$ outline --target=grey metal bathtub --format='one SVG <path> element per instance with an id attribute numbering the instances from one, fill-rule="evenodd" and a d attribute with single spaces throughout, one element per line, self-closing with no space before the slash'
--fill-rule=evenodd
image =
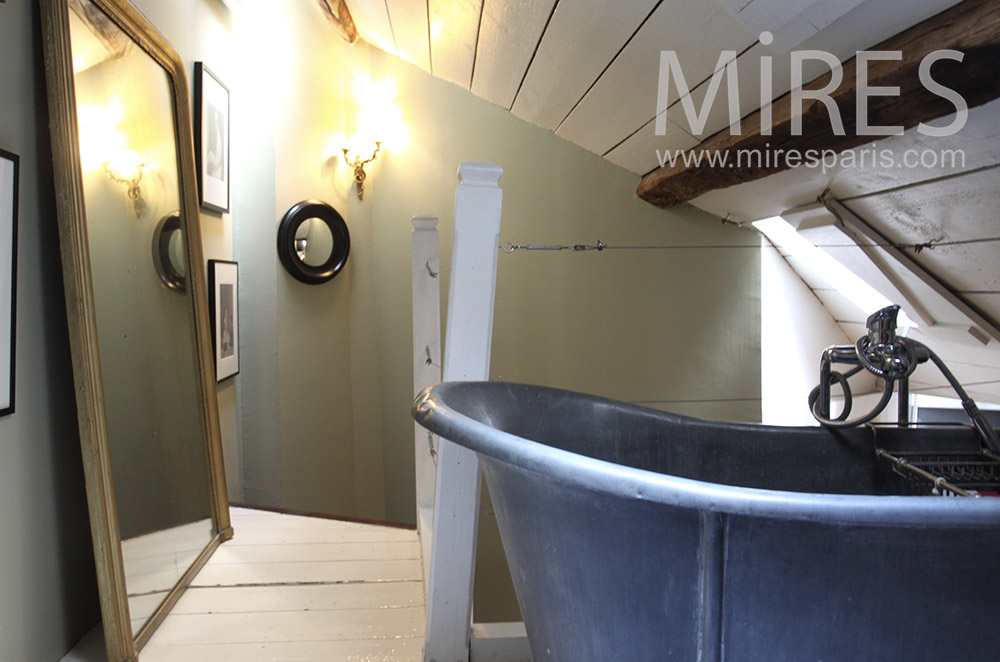
<path id="1" fill-rule="evenodd" d="M 449 383 L 424 391 L 414 404 L 413 415 L 425 427 L 478 453 L 486 476 L 535 661 L 596 662 L 662 660 L 748 662 L 837 662 L 925 660 L 964 662 L 1000 661 L 1000 497 L 898 496 L 941 488 L 915 486 L 874 455 L 876 446 L 897 454 L 978 449 L 978 437 L 969 429 L 898 430 L 795 428 L 708 422 L 565 391 L 507 383 Z"/>

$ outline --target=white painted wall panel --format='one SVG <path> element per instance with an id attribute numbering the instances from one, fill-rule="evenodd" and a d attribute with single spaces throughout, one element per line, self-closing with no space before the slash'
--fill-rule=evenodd
<path id="1" fill-rule="evenodd" d="M 739 18 L 755 31 L 774 30 L 786 24 L 791 19 L 810 7 L 817 0 L 753 0 L 747 4 L 740 0 L 734 4 L 733 0 L 729 0 L 728 4 L 733 8 L 743 5 L 738 11 Z"/>
<path id="2" fill-rule="evenodd" d="M 741 119 L 762 106 L 761 78 L 763 67 L 762 57 L 770 56 L 772 81 L 770 99 L 780 97 L 790 89 L 791 79 L 790 58 L 776 53 L 773 49 L 757 43 L 737 58 L 736 64 L 739 104 L 738 115 Z M 726 88 L 728 77 L 721 81 L 713 102 L 708 108 L 708 117 L 704 130 L 696 136 L 702 141 L 720 130 L 727 130 L 730 124 L 729 107 Z M 670 98 L 672 105 L 667 112 L 676 124 L 693 135 L 693 130 L 678 98 L 676 91 L 672 90 Z M 702 109 L 709 86 L 707 81 L 691 91 L 690 97 L 697 112 Z M 809 80 L 824 72 L 822 67 L 811 61 L 806 63 L 804 79 Z"/>
<path id="3" fill-rule="evenodd" d="M 814 290 L 814 293 L 821 303 L 827 310 L 834 320 L 839 322 L 864 324 L 868 316 L 855 304 L 837 290 L 831 288 L 829 289 L 820 289 Z M 819 361 L 819 354 L 815 360 Z"/>
<path id="4" fill-rule="evenodd" d="M 385 0 L 353 0 L 348 4 L 360 36 L 373 45 L 393 55 L 399 55 Z"/>
<path id="5" fill-rule="evenodd" d="M 762 423 L 781 425 L 816 425 L 807 405 L 807 396 L 819 379 L 818 363 L 823 349 L 830 345 L 849 343 L 848 338 L 822 304 L 766 239 L 762 237 L 761 268 L 761 402 Z"/>
<path id="6" fill-rule="evenodd" d="M 849 205 L 853 212 L 880 228 L 891 240 L 909 244 L 930 241 L 968 241 L 1000 236 L 1000 169 L 990 169 L 941 181 L 932 186 L 920 186 L 854 201 Z M 955 289 L 961 291 L 1000 291 L 1000 269 L 997 264 L 1000 248 L 997 242 L 937 246 L 924 250 L 912 257 L 929 271 L 944 279 Z"/>
<path id="7" fill-rule="evenodd" d="M 649 121 L 638 131 L 608 153 L 604 158 L 637 174 L 642 175 L 661 166 L 661 162 L 667 162 L 666 153 L 671 152 L 679 158 L 678 150 L 690 150 L 698 145 L 699 140 L 676 125 L 668 117 L 666 134 L 662 136 L 655 135 L 655 121 Z"/>
<path id="8" fill-rule="evenodd" d="M 878 150 L 888 150 L 897 165 L 887 167 L 877 166 L 871 144 L 850 151 L 855 153 L 854 166 L 846 166 L 834 159 L 829 167 L 799 168 L 779 173 L 763 179 L 706 193 L 692 201 L 695 206 L 719 215 L 732 212 L 736 220 L 756 220 L 778 214 L 785 210 L 814 202 L 817 196 L 828 186 L 834 198 L 849 200 L 854 197 L 902 187 L 1000 163 L 1000 100 L 970 109 L 968 123 L 959 133 L 944 140 L 920 135 L 915 128 L 907 130 L 903 135 L 881 139 L 873 147 Z M 915 150 L 918 155 L 926 149 L 936 153 L 941 160 L 936 167 L 903 167 L 903 157 L 907 150 Z M 943 126 L 951 121 L 950 116 L 933 122 Z M 954 158 L 955 168 L 943 160 Z M 954 150 L 945 154 L 939 150 Z"/>
<path id="9" fill-rule="evenodd" d="M 868 0 L 832 23 L 824 30 L 806 40 L 795 48 L 824 50 L 834 54 L 842 60 L 853 57 L 856 51 L 869 48 L 958 3 L 960 0 Z"/>
<path id="10" fill-rule="evenodd" d="M 623 3 L 618 0 L 580 0 L 558 5 L 512 108 L 514 114 L 543 128 L 555 129 L 568 114 L 656 5 L 656 0 L 639 0 Z"/>
<path id="11" fill-rule="evenodd" d="M 803 11 L 800 15 L 811 24 L 818 29 L 822 29 L 864 2 L 864 0 L 825 0 L 822 2 L 815 2 Z"/>
<path id="12" fill-rule="evenodd" d="M 428 0 L 429 32 L 430 36 L 432 73 L 438 77 L 468 89 L 471 85 L 473 68 L 476 55 L 476 46 L 478 39 L 482 0 Z"/>
<path id="13" fill-rule="evenodd" d="M 429 41 L 428 8 L 426 0 L 385 0 L 394 37 L 399 56 L 426 71 L 431 72 Z"/>
<path id="14" fill-rule="evenodd" d="M 524 0 L 515 3 L 504 0 L 485 0 L 484 3 L 471 90 L 478 96 L 508 109 L 512 104 L 555 4 L 555 0 Z"/>
<path id="15" fill-rule="evenodd" d="M 689 149 L 719 131 L 728 130 L 731 122 L 727 91 L 728 73 L 724 73 L 713 102 L 707 107 L 707 119 L 703 131 L 696 136 L 679 94 L 673 82 L 669 93 L 667 115 L 668 127 L 666 136 L 656 136 L 652 123 L 644 125 L 642 129 L 605 155 L 611 161 L 639 174 L 645 174 L 659 165 L 655 152 L 664 144 L 674 149 Z M 737 115 L 741 119 L 761 107 L 761 97 L 767 95 L 761 91 L 762 56 L 771 56 L 771 99 L 780 97 L 791 88 L 790 59 L 758 43 L 737 57 L 736 74 L 739 104 Z M 688 94 L 696 114 L 701 114 L 711 80 L 705 80 Z M 804 77 L 808 80 L 823 73 L 824 65 L 816 61 L 806 62 Z M 688 135 L 689 139 L 682 139 L 674 135 L 679 130 Z"/>
<path id="16" fill-rule="evenodd" d="M 656 115 L 660 50 L 676 50 L 689 88 L 693 88 L 714 71 L 720 52 L 726 50 L 741 51 L 756 41 L 756 37 L 725 8 L 720 5 L 700 0 L 682 0 L 662 4 L 595 85 L 557 130 L 557 134 L 598 154 L 603 155 Z"/>

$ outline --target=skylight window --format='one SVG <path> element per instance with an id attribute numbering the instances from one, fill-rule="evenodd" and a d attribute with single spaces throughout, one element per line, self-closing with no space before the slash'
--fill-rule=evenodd
<path id="1" fill-rule="evenodd" d="M 754 222 L 753 226 L 767 237 L 770 242 L 790 255 L 801 260 L 827 283 L 861 310 L 866 317 L 879 310 L 894 303 L 825 251 L 814 245 L 779 215 Z M 897 318 L 900 335 L 905 335 L 908 329 L 918 326 L 901 309 Z"/>

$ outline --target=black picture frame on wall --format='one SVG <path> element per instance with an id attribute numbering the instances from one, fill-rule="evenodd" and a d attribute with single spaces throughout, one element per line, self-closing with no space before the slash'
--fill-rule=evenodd
<path id="1" fill-rule="evenodd" d="M 16 342 L 16 287 L 17 265 L 17 232 L 19 177 L 19 157 L 0 148 L 0 416 L 14 413 Z"/>
<path id="2" fill-rule="evenodd" d="M 230 111 L 229 90 L 215 74 L 201 62 L 195 62 L 194 93 L 194 138 L 198 176 L 199 201 L 203 208 L 222 213 L 229 212 L 230 170 Z"/>
<path id="3" fill-rule="evenodd" d="M 213 340 L 216 374 L 216 383 L 221 382 L 239 373 L 239 323 L 238 266 L 236 262 L 221 260 L 208 260 L 208 280 L 209 306 Z"/>

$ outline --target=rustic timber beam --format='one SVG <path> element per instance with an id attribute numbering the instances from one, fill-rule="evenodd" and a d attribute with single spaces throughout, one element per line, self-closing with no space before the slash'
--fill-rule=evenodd
<path id="1" fill-rule="evenodd" d="M 967 0 L 882 42 L 870 50 L 901 52 L 902 60 L 870 60 L 867 64 L 867 86 L 899 86 L 899 96 L 868 96 L 868 125 L 911 127 L 955 112 L 956 107 L 951 101 L 928 90 L 920 83 L 919 70 L 922 60 L 934 51 L 952 49 L 965 54 L 962 62 L 949 59 L 938 60 L 930 70 L 933 80 L 961 95 L 970 108 L 1000 97 L 1000 3 L 995 0 Z M 843 63 L 843 78 L 838 88 L 829 94 L 840 110 L 845 135 L 836 135 L 827 108 L 821 99 L 802 99 L 802 122 L 800 135 L 792 134 L 792 92 L 787 93 L 772 103 L 772 135 L 762 135 L 760 109 L 743 119 L 741 134 L 731 136 L 729 126 L 701 142 L 694 151 L 729 152 L 729 163 L 735 164 L 737 153 L 745 149 L 775 156 L 794 150 L 801 154 L 813 150 L 837 153 L 876 140 L 878 136 L 856 135 L 857 57 Z M 637 189 L 638 196 L 660 208 L 669 208 L 710 191 L 758 179 L 788 169 L 792 166 L 782 158 L 774 158 L 772 163 L 758 161 L 741 167 L 712 167 L 705 163 L 690 166 L 680 161 L 653 171 L 643 177 Z M 832 80 L 831 71 L 802 86 L 806 90 L 821 90 Z"/>
<path id="2" fill-rule="evenodd" d="M 318 0 L 320 6 L 324 14 L 340 36 L 349 44 L 353 44 L 358 38 L 358 33 L 354 22 L 345 0 Z"/>

